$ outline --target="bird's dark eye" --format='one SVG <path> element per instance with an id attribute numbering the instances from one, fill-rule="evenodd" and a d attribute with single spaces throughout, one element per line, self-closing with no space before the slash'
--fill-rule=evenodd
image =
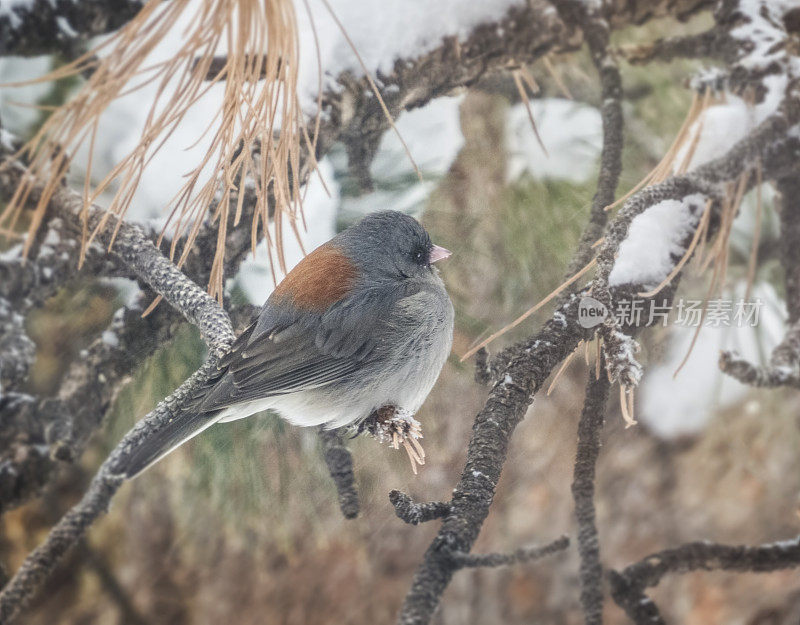
<path id="1" fill-rule="evenodd" d="M 427 260 L 427 250 L 420 247 L 416 247 L 412 253 L 412 258 L 414 262 L 421 265 L 426 264 Z"/>

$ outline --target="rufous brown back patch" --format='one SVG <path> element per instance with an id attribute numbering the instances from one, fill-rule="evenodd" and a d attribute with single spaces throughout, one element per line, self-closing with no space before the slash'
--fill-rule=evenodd
<path id="1" fill-rule="evenodd" d="M 296 308 L 309 311 L 322 312 L 345 296 L 353 288 L 358 271 L 354 264 L 334 245 L 326 243 L 312 252 L 292 269 L 275 290 L 275 295 L 279 297 L 289 297 Z"/>

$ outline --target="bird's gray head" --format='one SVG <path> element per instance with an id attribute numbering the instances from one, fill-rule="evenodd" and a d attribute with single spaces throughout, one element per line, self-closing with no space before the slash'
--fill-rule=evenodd
<path id="1" fill-rule="evenodd" d="M 427 232 L 417 220 L 410 216 L 396 211 L 380 211 L 368 215 L 359 222 L 337 236 L 337 243 L 358 267 L 362 271 L 374 277 L 399 279 L 414 278 L 423 278 L 434 275 L 433 263 L 451 256 L 450 252 L 444 248 L 433 244 Z"/>

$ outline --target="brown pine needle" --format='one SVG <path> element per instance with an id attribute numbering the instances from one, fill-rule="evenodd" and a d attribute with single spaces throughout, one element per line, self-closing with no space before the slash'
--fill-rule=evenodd
<path id="1" fill-rule="evenodd" d="M 730 247 L 729 242 L 733 224 L 742 202 L 745 190 L 750 177 L 750 171 L 746 170 L 739 178 L 726 227 L 725 237 L 722 248 L 722 254 L 718 261 L 721 265 L 721 276 L 719 282 L 720 287 L 724 286 L 726 279 Z"/>
<path id="2" fill-rule="evenodd" d="M 524 63 L 520 65 L 518 70 L 521 76 L 527 85 L 531 92 L 535 95 L 541 91 L 540 87 L 527 67 Z"/>
<path id="3" fill-rule="evenodd" d="M 88 144 L 90 155 L 97 135 L 97 123 L 112 102 L 149 84 L 156 88 L 139 142 L 97 185 L 92 183 L 92 158 L 88 164 L 84 186 L 84 252 L 99 230 L 106 227 L 109 215 L 124 216 L 154 155 L 173 134 L 191 108 L 214 86 L 224 87 L 223 105 L 196 141 L 206 138 L 208 151 L 186 175 L 184 184 L 168 207 L 168 225 L 173 235 L 170 257 L 179 256 L 179 266 L 185 259 L 213 202 L 220 200 L 212 218 L 219 232 L 225 232 L 230 210 L 241 214 L 240 202 L 232 203 L 229 196 L 245 183 L 246 174 L 252 176 L 256 193 L 256 207 L 251 228 L 255 233 L 259 219 L 267 225 L 269 197 L 275 197 L 275 219 L 302 217 L 302 201 L 298 189 L 302 113 L 296 96 L 298 48 L 294 4 L 291 0 L 206 0 L 181 33 L 181 46 L 172 58 L 154 63 L 149 56 L 194 6 L 187 0 L 149 0 L 135 17 L 103 43 L 74 61 L 29 83 L 53 80 L 93 70 L 84 84 L 68 102 L 57 108 L 17 156 L 27 155 L 30 172 L 0 214 L 0 227 L 13 229 L 36 181 L 46 181 L 31 217 L 25 249 L 26 254 L 47 205 L 80 146 Z M 106 216 L 93 232 L 86 229 L 87 207 L 112 186 L 114 190 Z M 219 236 L 210 285 L 211 294 L 221 297 L 225 240 Z M 212 81 L 206 81 L 215 53 L 222 45 L 228 49 L 222 68 Z M 280 264 L 283 260 L 281 239 L 267 243 L 275 246 Z M 259 166 L 254 166 L 249 154 L 260 148 Z M 253 53 L 269 49 L 269 55 Z"/>
<path id="4" fill-rule="evenodd" d="M 580 342 L 575 350 L 565 359 L 561 366 L 556 373 L 546 393 L 547 396 L 549 396 L 555 387 L 556 383 L 567 368 L 580 347 Z"/>
<path id="5" fill-rule="evenodd" d="M 611 210 L 623 203 L 635 193 L 651 182 L 657 182 L 670 171 L 676 153 L 682 145 L 691 126 L 701 111 L 701 101 L 695 92 L 689 110 L 673 142 L 660 162 L 638 183 L 629 191 L 611 204 L 605 207 L 605 210 Z"/>
<path id="6" fill-rule="evenodd" d="M 744 300 L 749 301 L 751 295 L 755 277 L 760 239 L 763 204 L 762 194 L 763 174 L 761 161 L 759 160 L 756 167 L 756 214 L 753 238 L 748 265 L 747 279 L 747 283 Z"/>
<path id="7" fill-rule="evenodd" d="M 529 97 L 521 81 L 519 71 L 514 71 L 512 73 L 518 92 L 525 106 L 528 117 L 533 131 L 537 141 L 545 155 L 549 158 L 549 154 L 538 131 L 533 114 Z"/>
<path id="8" fill-rule="evenodd" d="M 637 422 L 634 418 L 633 411 L 633 393 L 632 388 L 629 392 L 621 383 L 619 388 L 620 392 L 620 403 L 622 416 L 625 423 L 625 429 L 637 424 Z"/>
<path id="9" fill-rule="evenodd" d="M 679 373 L 688 361 L 689 358 L 695 346 L 706 317 L 708 301 L 715 289 L 719 270 L 719 264 L 715 263 L 714 270 L 710 284 L 703 302 L 703 306 L 700 319 L 696 330 L 695 331 L 689 347 L 683 359 L 673 374 L 673 379 L 676 378 Z"/>
<path id="10" fill-rule="evenodd" d="M 590 353 L 589 355 L 590 342 L 592 341 L 588 340 L 586 341 L 582 341 L 582 342 L 584 346 L 584 357 L 586 366 L 589 367 L 590 365 Z"/>
<path id="11" fill-rule="evenodd" d="M 162 295 L 157 295 L 148 307 L 142 313 L 141 317 L 144 318 L 151 314 L 162 300 Z"/>
<path id="12" fill-rule="evenodd" d="M 426 456 L 425 452 L 422 446 L 414 435 L 409 434 L 407 439 L 415 449 L 418 455 L 423 461 L 419 464 L 424 464 L 424 459 L 425 461 Z"/>
<path id="13" fill-rule="evenodd" d="M 670 273 L 660 284 L 650 291 L 638 293 L 638 296 L 648 298 L 654 296 L 672 281 L 692 255 L 695 248 L 707 229 L 710 218 L 712 200 L 707 200 L 704 211 L 690 244 L 683 256 Z"/>
<path id="14" fill-rule="evenodd" d="M 403 446 L 405 447 L 408 454 L 416 464 L 424 465 L 424 459 L 419 455 L 417 451 L 410 442 L 410 437 L 403 437 Z"/>
<path id="15" fill-rule="evenodd" d="M 596 263 L 596 258 L 593 258 L 590 262 L 574 275 L 568 279 L 537 304 L 528 310 L 512 322 L 482 341 L 461 357 L 460 361 L 462 362 L 490 343 L 518 325 L 554 298 L 566 288 L 594 267 Z"/>
<path id="16" fill-rule="evenodd" d="M 629 399 L 629 413 L 633 424 L 637 424 L 635 413 L 635 391 L 632 387 L 628 393 Z"/>
<path id="17" fill-rule="evenodd" d="M 720 230 L 716 240 L 705 261 L 701 273 L 713 259 L 714 269 L 709 287 L 704 300 L 700 322 L 694 334 L 688 350 L 684 358 L 674 373 L 673 378 L 677 376 L 688 360 L 695 346 L 706 317 L 708 301 L 718 289 L 724 285 L 728 260 L 729 240 L 733 221 L 743 196 L 750 175 L 749 171 L 745 171 L 739 178 L 735 190 L 732 195 L 730 184 L 728 193 L 724 199 L 722 206 Z"/>
<path id="18" fill-rule="evenodd" d="M 702 134 L 705 118 L 704 114 L 710 105 L 711 97 L 711 90 L 707 89 L 702 100 L 699 111 L 696 116 L 697 122 L 697 128 L 687 151 L 679 168 L 676 173 L 681 174 L 685 173 L 688 169 L 697 147 Z"/>
<path id="19" fill-rule="evenodd" d="M 412 470 L 415 475 L 418 475 L 417 463 L 424 464 L 423 462 L 419 462 L 419 458 L 415 456 L 415 455 L 409 444 L 404 440 L 403 446 L 407 453 Z"/>
<path id="20" fill-rule="evenodd" d="M 46 105 L 34 103 L 19 102 L 12 100 L 6 100 L 7 105 L 21 108 L 30 109 L 49 112 L 57 109 L 58 107 L 54 105 Z M 9 86 L 9 83 L 5 83 L 1 86 Z"/>
<path id="21" fill-rule="evenodd" d="M 569 100 L 573 100 L 573 97 L 565 83 L 563 81 L 559 73 L 550 60 L 548 56 L 544 56 L 542 59 L 544 66 L 551 75 L 554 81 L 564 96 Z"/>

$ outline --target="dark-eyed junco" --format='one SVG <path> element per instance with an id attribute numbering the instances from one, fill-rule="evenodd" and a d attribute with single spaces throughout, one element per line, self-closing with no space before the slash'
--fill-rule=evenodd
<path id="1" fill-rule="evenodd" d="M 219 363 L 218 374 L 206 383 L 170 422 L 129 451 L 119 464 L 121 474 L 132 477 L 184 442 L 214 424 L 242 418 L 264 410 L 274 410 L 291 423 L 304 426 L 325 425 L 332 428 L 361 422 L 387 405 L 412 416 L 425 400 L 450 352 L 455 312 L 434 263 L 451 255 L 449 251 L 433 244 L 424 228 L 412 217 L 393 211 L 372 213 L 308 255 L 283 279 L 262 308 L 255 322 L 238 337 L 228 355 Z"/>

